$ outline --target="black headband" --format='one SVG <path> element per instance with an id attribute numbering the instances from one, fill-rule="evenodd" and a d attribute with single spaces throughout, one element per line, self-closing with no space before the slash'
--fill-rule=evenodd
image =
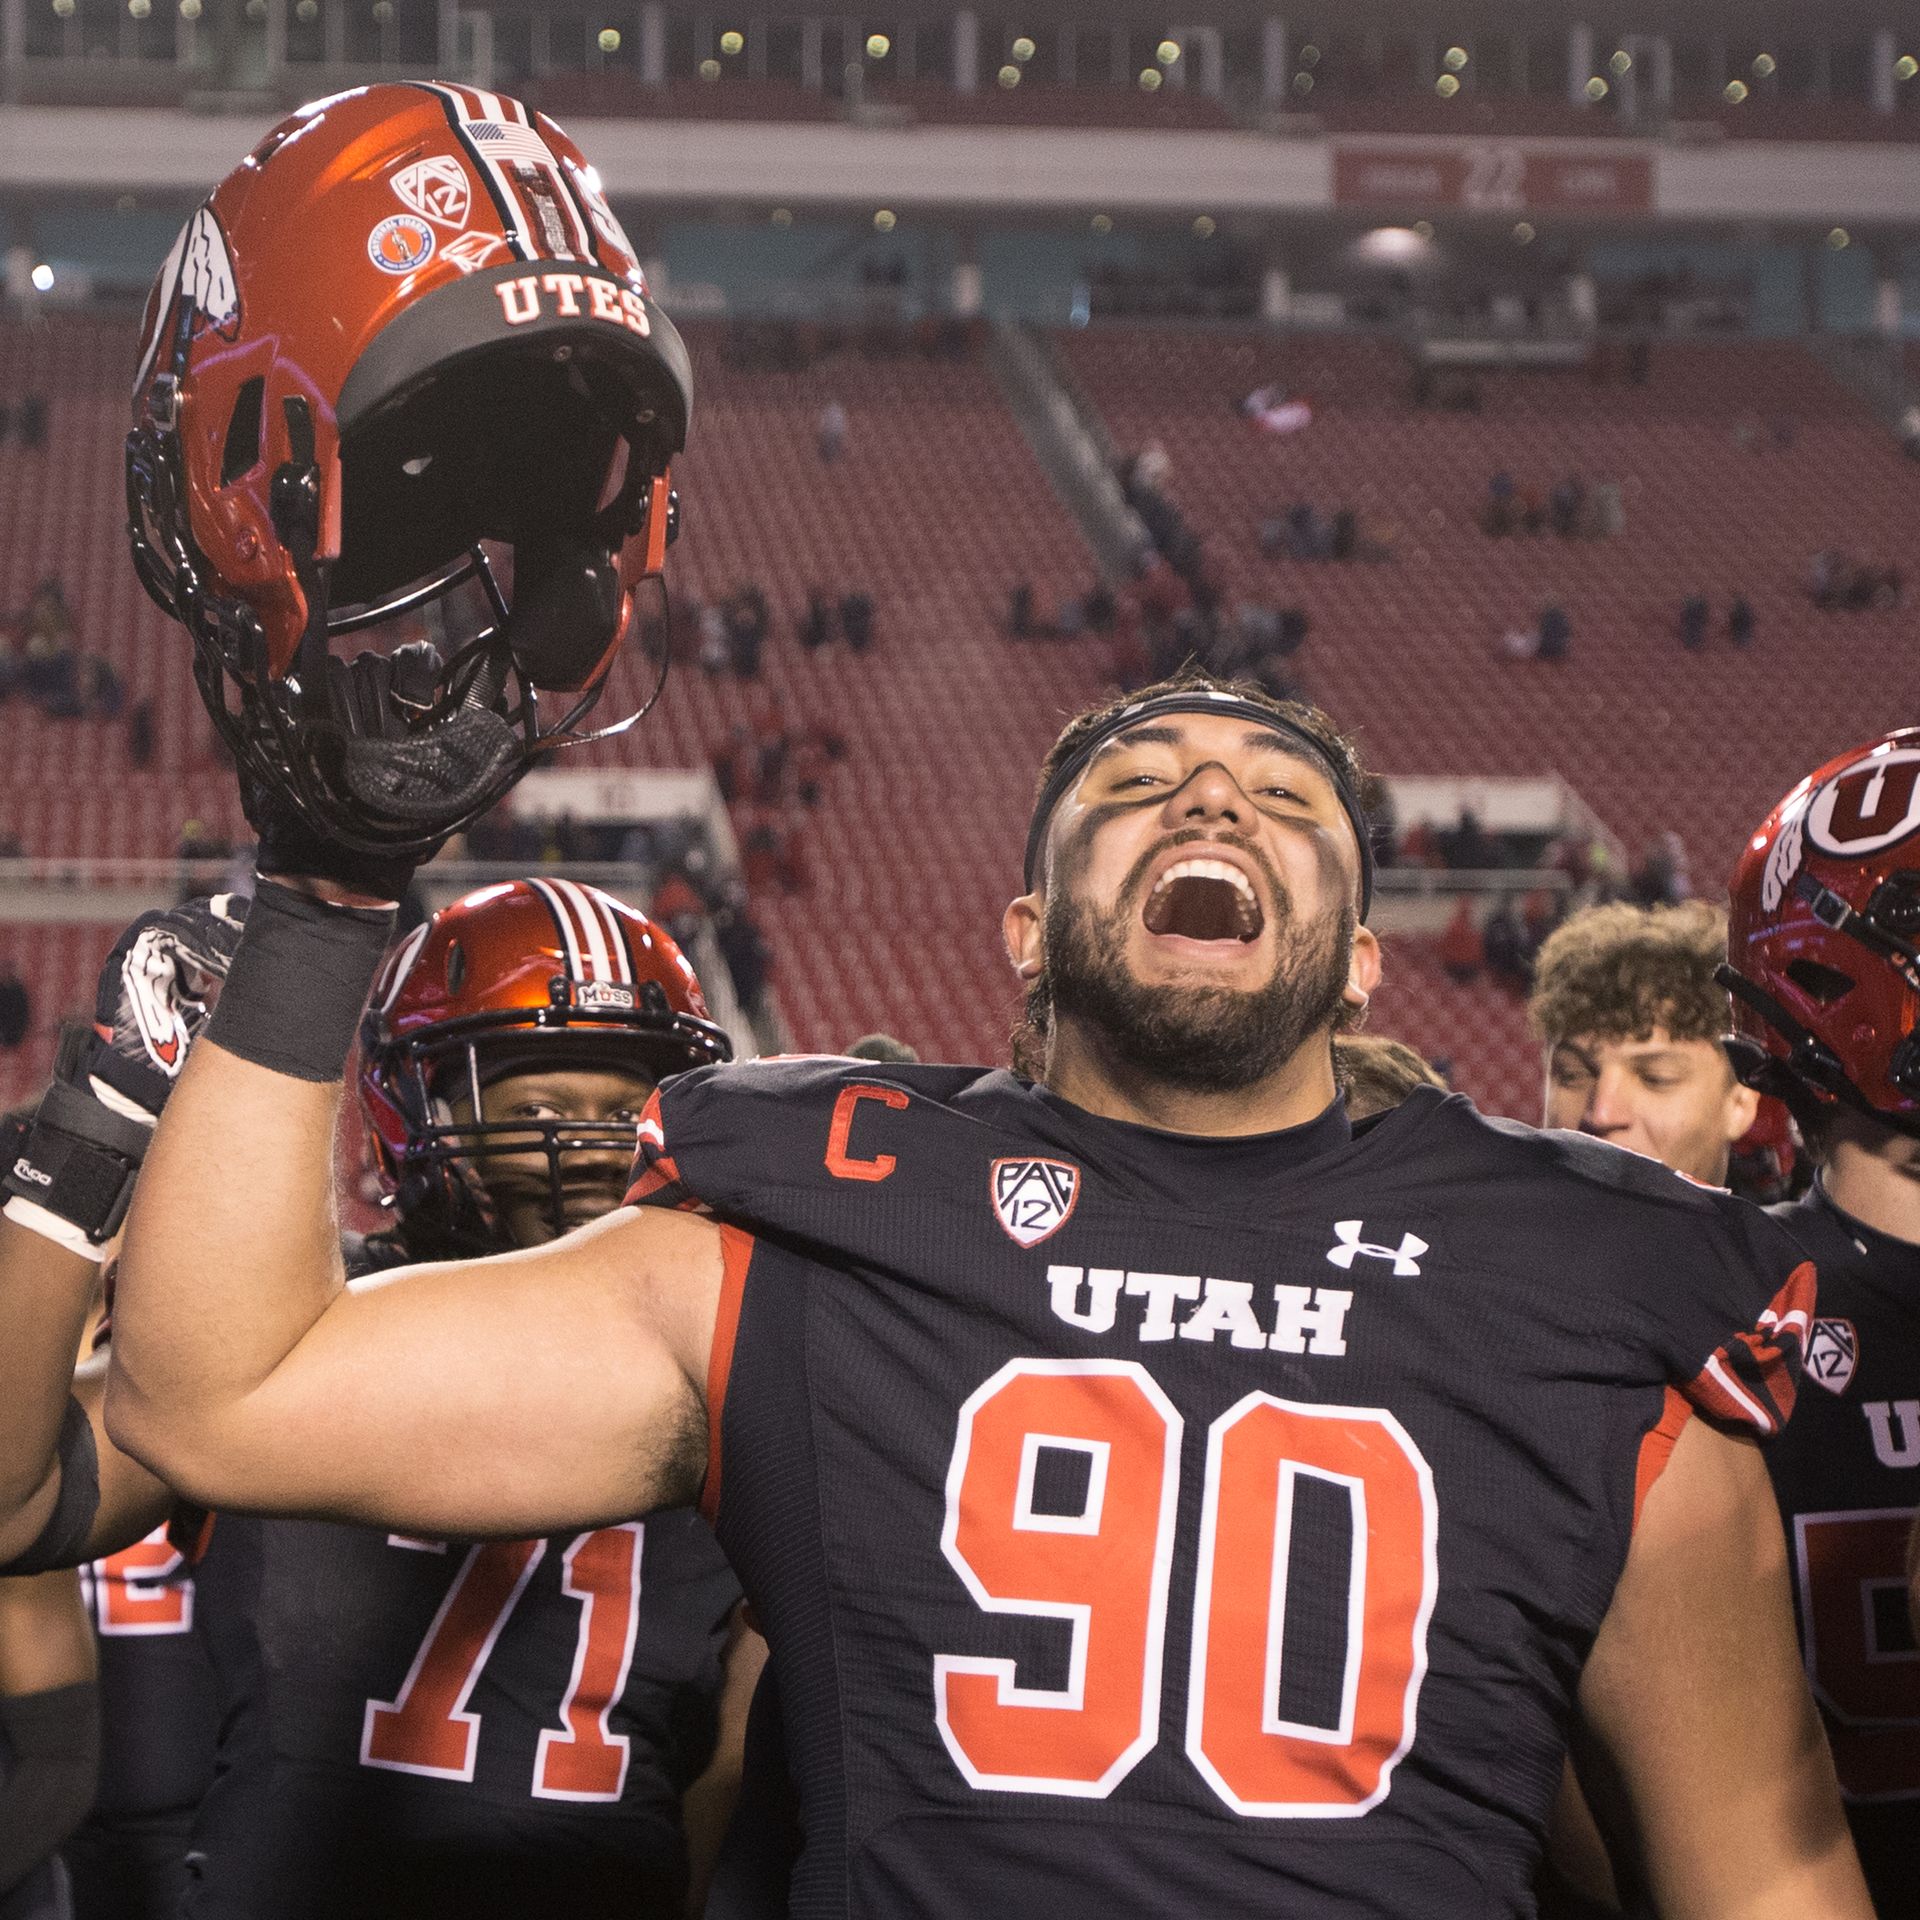
<path id="1" fill-rule="evenodd" d="M 1150 718 L 1177 713 L 1210 713 L 1243 719 L 1294 742 L 1327 773 L 1355 834 L 1359 853 L 1361 888 L 1360 918 L 1364 923 L 1371 906 L 1374 865 L 1371 843 L 1364 815 L 1347 775 L 1324 744 L 1301 726 L 1269 709 L 1230 693 L 1197 688 L 1136 701 L 1118 710 L 1080 742 L 1048 779 L 1036 802 L 1025 850 L 1024 881 L 1029 892 L 1034 888 L 1044 836 L 1053 811 L 1063 794 L 1077 781 L 1101 747 L 1118 734 Z"/>

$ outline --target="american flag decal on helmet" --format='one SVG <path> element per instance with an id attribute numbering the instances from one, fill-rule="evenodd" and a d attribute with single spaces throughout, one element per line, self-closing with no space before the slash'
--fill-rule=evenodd
<path id="1" fill-rule="evenodd" d="M 429 88 L 445 102 L 449 118 L 480 169 L 514 250 L 523 258 L 598 259 L 592 232 L 566 169 L 519 102 L 475 87 L 435 84 Z"/>

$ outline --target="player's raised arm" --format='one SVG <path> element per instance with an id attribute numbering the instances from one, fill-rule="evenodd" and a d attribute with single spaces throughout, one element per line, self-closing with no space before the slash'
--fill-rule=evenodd
<path id="1" fill-rule="evenodd" d="M 116 1440 L 201 1504 L 318 1513 L 440 1533 L 541 1533 L 613 1519 L 694 1496 L 706 1450 L 700 1392 L 722 1272 L 717 1229 L 691 1216 L 619 1213 L 552 1246 L 487 1260 L 399 1270 L 353 1291 L 344 1284 L 331 1178 L 343 1065 L 390 923 L 387 911 L 330 905 L 314 892 L 263 881 L 219 1011 L 184 1074 L 149 1155 L 123 1248 L 108 1416 Z"/>
<path id="2" fill-rule="evenodd" d="M 1871 1920 L 1872 1910 L 1839 1797 L 1832 1762 L 1800 1665 L 1787 1580 L 1784 1540 L 1758 1448 L 1695 1419 L 1682 1432 L 1667 1467 L 1646 1498 L 1621 1581 L 1587 1664 L 1579 1696 L 1595 1751 L 1582 1771 L 1589 1785 L 1612 1782 L 1614 1827 L 1625 1826 L 1655 1909 L 1669 1920 Z"/>

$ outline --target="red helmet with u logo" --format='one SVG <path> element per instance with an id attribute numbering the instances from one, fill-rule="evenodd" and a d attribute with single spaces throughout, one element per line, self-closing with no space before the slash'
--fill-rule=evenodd
<path id="1" fill-rule="evenodd" d="M 1796 785 L 1751 837 L 1733 876 L 1728 963 L 1721 976 L 1735 999 L 1736 1057 L 1748 1082 L 1806 1105 L 1847 1104 L 1907 1133 L 1920 1131 L 1920 730 L 1906 727 L 1834 759 Z"/>
<path id="2" fill-rule="evenodd" d="M 398 83 L 360 89 L 306 106 L 277 126 L 190 217 L 149 296 L 126 461 L 131 539 L 143 583 L 193 634 L 201 692 L 242 765 L 324 835 L 371 852 L 418 853 L 492 803 L 541 748 L 567 741 L 604 686 L 640 581 L 659 572 L 674 518 L 667 464 L 684 443 L 691 402 L 689 362 L 587 160 L 556 125 L 509 98 L 465 87 Z M 330 642 L 381 625 L 404 646 L 341 660 Z M 438 648 L 395 623 L 415 612 L 437 624 Z M 449 627 L 468 609 L 479 631 L 469 640 Z"/>

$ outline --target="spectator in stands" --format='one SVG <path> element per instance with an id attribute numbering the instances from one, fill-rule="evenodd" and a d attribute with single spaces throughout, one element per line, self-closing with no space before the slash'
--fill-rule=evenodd
<path id="1" fill-rule="evenodd" d="M 1677 832 L 1669 828 L 1658 836 L 1631 877 L 1630 888 L 1634 900 L 1646 907 L 1683 904 L 1693 897 L 1688 856 L 1684 843 Z"/>
<path id="2" fill-rule="evenodd" d="M 914 1047 L 886 1033 L 874 1032 L 865 1035 L 854 1041 L 844 1050 L 847 1057 L 866 1060 L 881 1064 L 918 1064 L 922 1056 Z"/>
<path id="3" fill-rule="evenodd" d="M 675 865 L 665 873 L 648 908 L 649 917 L 665 928 L 678 944 L 688 945 L 696 938 L 707 917 L 706 903 L 682 867 Z"/>
<path id="4" fill-rule="evenodd" d="M 1682 605 L 1679 617 L 1679 636 L 1682 646 L 1689 650 L 1698 651 L 1705 645 L 1710 617 L 1709 602 L 1703 594 L 1694 593 Z"/>
<path id="5" fill-rule="evenodd" d="M 732 664 L 732 653 L 726 615 L 721 606 L 710 604 L 702 607 L 700 617 L 699 665 L 708 675 L 716 676 L 727 671 Z"/>
<path id="6" fill-rule="evenodd" d="M 102 656 L 89 654 L 80 664 L 81 686 L 80 690 L 85 712 L 90 716 L 110 721 L 119 718 L 125 703 L 125 685 L 112 663 Z"/>
<path id="7" fill-rule="evenodd" d="M 21 403 L 14 417 L 14 428 L 22 450 L 35 451 L 45 448 L 47 438 L 48 406 L 44 394 L 34 393 L 28 395 Z"/>
<path id="8" fill-rule="evenodd" d="M 32 1012 L 31 997 L 12 960 L 0 961 L 0 1049 L 15 1050 L 23 1044 L 31 1028 Z"/>
<path id="9" fill-rule="evenodd" d="M 751 1021 L 759 1014 L 772 960 L 767 944 L 749 908 L 746 891 L 736 882 L 728 887 L 712 919 L 715 938 L 739 1002 Z"/>
<path id="10" fill-rule="evenodd" d="M 1096 575 L 1084 597 L 1083 606 L 1086 626 L 1093 632 L 1105 636 L 1113 631 L 1117 613 L 1117 602 L 1111 587 L 1103 575 Z"/>
<path id="11" fill-rule="evenodd" d="M 1330 559 L 1343 562 L 1353 560 L 1359 551 L 1360 535 L 1358 516 L 1351 507 L 1343 506 L 1335 510 L 1328 527 L 1327 554 Z"/>
<path id="12" fill-rule="evenodd" d="M 1467 806 L 1462 811 L 1455 826 L 1440 837 L 1443 866 L 1452 871 L 1485 871 L 1504 865 L 1503 853 L 1497 841 L 1486 832 L 1474 810 Z"/>
<path id="13" fill-rule="evenodd" d="M 842 595 L 840 603 L 841 624 L 850 649 L 856 653 L 865 653 L 873 642 L 874 604 L 870 595 L 863 589 L 855 588 Z"/>
<path id="14" fill-rule="evenodd" d="M 817 446 L 820 459 L 825 464 L 830 465 L 837 461 L 844 450 L 849 430 L 849 420 L 844 406 L 836 399 L 829 399 L 822 409 L 817 424 Z"/>
<path id="15" fill-rule="evenodd" d="M 1586 484 L 1576 475 L 1567 475 L 1550 490 L 1547 504 L 1548 520 L 1553 532 L 1563 538 L 1571 538 L 1580 533 L 1582 513 L 1586 498 Z"/>
<path id="16" fill-rule="evenodd" d="M 1532 985 L 1533 967 L 1525 937 L 1509 897 L 1502 895 L 1485 918 L 1480 929 L 1485 962 L 1490 979 L 1514 992 L 1524 992 Z"/>
<path id="17" fill-rule="evenodd" d="M 1477 978 L 1484 960 L 1482 937 L 1474 919 L 1470 901 L 1463 896 L 1458 902 L 1439 943 L 1439 955 L 1443 970 L 1456 984 L 1467 985 Z"/>
<path id="18" fill-rule="evenodd" d="M 832 637 L 833 609 L 823 589 L 816 585 L 809 589 L 806 607 L 797 624 L 797 636 L 803 649 L 811 652 L 828 643 Z"/>
<path id="19" fill-rule="evenodd" d="M 757 679 L 760 672 L 762 650 L 770 627 L 770 610 L 764 594 L 756 583 L 746 583 L 737 588 L 726 609 L 727 636 L 735 672 L 743 679 Z"/>
<path id="20" fill-rule="evenodd" d="M 181 860 L 200 861 L 220 860 L 227 858 L 231 850 L 226 840 L 215 834 L 196 818 L 185 821 L 181 828 L 177 845 L 177 855 Z"/>
<path id="21" fill-rule="evenodd" d="M 1570 617 L 1558 602 L 1548 604 L 1541 613 L 1539 624 L 1537 658 L 1557 664 L 1564 662 L 1568 656 L 1571 636 Z"/>
<path id="22" fill-rule="evenodd" d="M 1727 633 L 1730 643 L 1737 648 L 1744 648 L 1752 642 L 1755 625 L 1754 610 L 1744 594 L 1737 594 L 1730 605 L 1727 618 Z"/>
<path id="23" fill-rule="evenodd" d="M 1312 505 L 1306 502 L 1297 502 L 1288 509 L 1286 517 L 1286 539 L 1288 556 L 1295 560 L 1315 561 L 1326 557 L 1330 543 L 1329 531 L 1322 526 Z"/>
<path id="24" fill-rule="evenodd" d="M 152 765 L 155 748 L 155 707 L 151 697 L 146 697 L 135 704 L 128 721 L 127 740 L 129 762 L 134 771 L 144 771 Z"/>

